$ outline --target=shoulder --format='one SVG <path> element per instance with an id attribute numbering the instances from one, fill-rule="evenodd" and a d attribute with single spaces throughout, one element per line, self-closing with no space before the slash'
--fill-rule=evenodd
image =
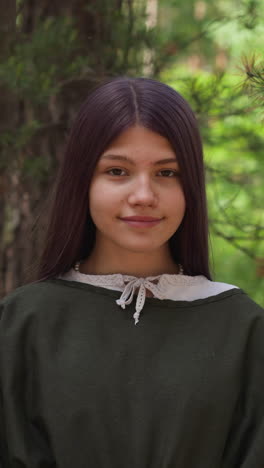
<path id="1" fill-rule="evenodd" d="M 264 315 L 264 309 L 251 298 L 243 289 L 236 285 L 232 284 L 214 281 L 208 281 L 209 285 L 208 288 L 215 292 L 216 295 L 220 294 L 226 291 L 228 297 L 232 298 L 232 300 L 239 308 L 249 312 L 253 311 L 261 315 Z"/>
<path id="2" fill-rule="evenodd" d="M 63 298 L 64 292 L 60 285 L 52 280 L 48 280 L 44 281 L 41 281 L 28 284 L 19 287 L 0 300 L 0 314 L 1 322 L 8 320 L 9 323 L 15 317 L 21 320 L 29 319 L 42 309 L 46 311 L 50 310 Z"/>
<path id="3" fill-rule="evenodd" d="M 210 281 L 206 279 L 206 283 L 205 281 L 207 291 L 217 300 L 218 299 L 226 298 L 227 299 L 226 303 L 230 303 L 230 306 L 234 308 L 234 312 L 241 313 L 248 315 L 257 315 L 264 316 L 264 311 L 262 307 L 258 304 L 242 289 L 236 285 L 222 282 L 214 281 Z"/>
<path id="4" fill-rule="evenodd" d="M 43 298 L 47 299 L 49 296 L 53 296 L 58 294 L 58 288 L 56 283 L 50 280 L 35 282 L 21 286 L 17 288 L 1 299 L 0 303 L 2 307 L 13 305 L 18 303 L 21 304 L 25 303 L 29 305 L 35 300 L 39 298 L 39 299 L 43 299 Z"/>
<path id="5" fill-rule="evenodd" d="M 226 283 L 215 282 L 211 282 L 211 290 L 212 296 L 208 297 L 209 302 L 211 298 L 211 311 L 215 311 L 219 315 L 223 317 L 227 324 L 232 325 L 233 329 L 238 333 L 238 330 L 245 327 L 250 331 L 257 323 L 263 331 L 263 340 L 264 338 L 264 331 L 263 327 L 264 323 L 264 309 L 251 298 L 247 293 L 247 292 L 237 286 Z"/>
<path id="6" fill-rule="evenodd" d="M 207 305 L 212 308 L 221 309 L 221 314 L 227 314 L 233 316 L 244 315 L 245 318 L 264 315 L 264 311 L 261 306 L 254 301 L 246 292 L 237 285 L 216 281 L 210 280 L 201 274 L 200 276 L 190 277 L 182 277 L 182 294 L 184 294 L 187 301 L 193 301 L 198 305 Z"/>

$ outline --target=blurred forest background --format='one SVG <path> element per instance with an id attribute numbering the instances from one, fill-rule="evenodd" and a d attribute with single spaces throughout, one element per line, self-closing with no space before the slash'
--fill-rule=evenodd
<path id="1" fill-rule="evenodd" d="M 42 230 L 36 236 L 32 236 L 36 219 L 41 218 L 44 232 L 46 211 L 43 207 L 43 203 L 50 191 L 59 164 L 62 157 L 67 134 L 77 110 L 91 87 L 106 78 L 121 75 L 153 77 L 169 84 L 177 90 L 190 102 L 198 117 L 204 141 L 207 176 L 207 189 L 209 205 L 212 269 L 215 280 L 235 284 L 242 288 L 258 303 L 264 305 L 263 155 L 264 141 L 263 123 L 264 83 L 264 0 L 16 0 L 0 0 L 0 205 L 0 297 L 24 283 L 30 265 L 37 256 L 42 240 Z"/>

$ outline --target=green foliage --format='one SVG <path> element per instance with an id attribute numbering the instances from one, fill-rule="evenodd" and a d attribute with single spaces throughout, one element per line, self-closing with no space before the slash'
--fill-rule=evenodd
<path id="1" fill-rule="evenodd" d="M 264 59 L 258 59 L 254 53 L 251 57 L 243 56 L 243 66 L 242 70 L 245 76 L 244 80 L 243 87 L 248 94 L 253 98 L 253 102 L 258 106 L 263 106 L 264 100 Z"/>
<path id="2" fill-rule="evenodd" d="M 50 158 L 45 154 L 39 155 L 35 154 L 27 154 L 23 161 L 21 169 L 21 173 L 23 178 L 28 178 L 32 179 L 36 178 L 38 180 L 39 184 L 44 181 L 48 181 L 50 169 L 51 167 L 51 163 Z"/>
<path id="3" fill-rule="evenodd" d="M 242 254 L 240 250 L 224 239 L 222 237 L 211 235 L 211 243 L 212 247 L 211 258 L 211 262 L 213 266 L 214 279 L 217 281 L 224 282 L 238 286 L 244 290 L 247 293 L 260 305 L 264 306 L 264 295 L 263 288 L 264 284 L 263 277 L 259 276 L 256 269 L 256 261 L 247 256 Z"/>
<path id="4" fill-rule="evenodd" d="M 142 60 L 144 47 L 148 45 L 153 45 L 151 35 L 151 31 L 147 30 L 145 22 L 146 18 L 144 2 L 139 2 L 132 0 L 128 2 L 120 2 L 119 8 L 115 3 L 108 0 L 99 0 L 95 3 L 87 4 L 84 10 L 88 12 L 94 24 L 94 28 L 89 39 L 89 52 L 92 62 L 92 66 L 99 70 L 103 70 L 113 76 L 123 74 L 128 74 L 133 75 L 140 74 L 142 70 Z"/>
<path id="5" fill-rule="evenodd" d="M 215 43 L 227 50 L 232 63 L 237 61 L 238 57 L 242 57 L 242 54 L 251 55 L 253 50 L 256 53 L 263 53 L 264 37 L 264 25 L 263 21 L 264 13 L 264 4 L 262 0 L 246 0 L 234 2 L 229 0 L 218 0 L 218 7 L 222 15 L 223 16 L 215 20 L 214 27 L 210 31 L 209 36 Z"/>
<path id="6" fill-rule="evenodd" d="M 14 141 L 14 149 L 23 149 L 29 143 L 36 132 L 40 127 L 40 123 L 38 121 L 34 120 L 30 120 L 28 123 L 21 126 L 16 133 L 16 137 Z"/>
<path id="7" fill-rule="evenodd" d="M 80 31 L 80 25 L 71 17 L 49 17 L 39 23 L 30 36 L 19 34 L 19 40 L 14 45 L 12 54 L 5 61 L 0 64 L 0 80 L 4 83 L 19 97 L 27 100 L 36 105 L 40 104 L 45 105 L 49 97 L 57 95 L 63 85 L 68 81 L 82 78 L 95 79 L 98 73 L 104 75 L 108 73 L 112 76 L 127 73 L 132 75 L 139 74 L 142 69 L 143 49 L 148 44 L 151 48 L 154 38 L 151 32 L 146 30 L 144 5 L 136 2 L 124 3 L 121 8 L 116 8 L 112 3 L 105 0 L 99 0 L 94 4 L 84 3 L 83 16 L 89 23 L 87 31 Z M 18 13 L 18 24 L 23 24 L 23 14 Z"/>
<path id="8" fill-rule="evenodd" d="M 15 94 L 36 104 L 45 103 L 48 98 L 58 92 L 62 80 L 66 80 L 73 77 L 82 74 L 87 63 L 87 57 L 84 57 L 77 53 L 79 44 L 77 30 L 71 18 L 47 18 L 33 33 L 29 40 L 26 36 L 22 37 L 20 42 L 15 44 L 12 55 L 5 62 L 0 65 L 0 80 L 9 86 Z"/>
<path id="9" fill-rule="evenodd" d="M 180 92 L 190 102 L 198 117 L 203 136 L 207 171 L 207 194 L 209 205 L 209 210 L 213 264 L 214 264 L 215 279 L 238 285 L 245 290 L 260 303 L 264 304 L 264 278 L 258 275 L 258 259 L 264 259 L 264 236 L 263 193 L 263 172 L 264 167 L 263 154 L 264 139 L 263 128 L 257 112 L 252 106 L 247 96 L 242 94 L 240 77 L 227 74 L 216 75 L 211 73 L 200 71 L 191 74 L 185 67 L 175 67 L 165 72 L 161 78 Z"/>
<path id="10" fill-rule="evenodd" d="M 32 120 L 27 123 L 22 125 L 17 129 L 10 129 L 9 131 L 1 132 L 0 135 L 0 146 L 1 150 L 0 167 L 1 170 L 6 169 L 10 165 L 10 161 L 16 159 L 19 152 L 26 148 L 31 141 L 32 137 L 36 134 L 36 132 L 40 127 L 40 123 L 34 120 Z"/>
<path id="11" fill-rule="evenodd" d="M 165 16 L 168 27 L 163 39 L 166 49 L 166 39 L 172 52 L 169 60 L 159 77 L 180 91 L 195 111 L 199 121 L 204 143 L 206 165 L 212 253 L 211 254 L 215 279 L 240 286 L 258 302 L 264 306 L 264 278 L 263 274 L 264 252 L 263 174 L 264 165 L 263 156 L 264 137 L 263 130 L 263 90 L 264 4 L 262 0 L 245 0 L 241 1 L 221 0 L 217 2 L 202 0 L 187 2 L 172 0 L 161 0 Z M 186 36 L 190 43 L 185 45 Z"/>

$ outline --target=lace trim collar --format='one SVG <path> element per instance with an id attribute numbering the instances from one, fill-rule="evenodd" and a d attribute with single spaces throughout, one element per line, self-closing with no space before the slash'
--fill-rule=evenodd
<path id="1" fill-rule="evenodd" d="M 79 282 L 86 283 L 108 289 L 117 290 L 122 292 L 121 297 L 115 302 L 125 310 L 126 305 L 131 304 L 135 293 L 137 293 L 134 316 L 135 326 L 139 321 L 140 313 L 145 303 L 147 289 L 151 292 L 155 298 L 161 299 L 165 299 L 185 301 L 193 301 L 199 299 L 204 299 L 238 287 L 231 284 L 216 282 L 209 280 L 204 275 L 190 276 L 184 275 L 181 270 L 181 274 L 164 274 L 157 276 L 142 278 L 120 274 L 98 275 L 89 275 L 81 273 L 73 268 L 58 278 Z"/>
<path id="2" fill-rule="evenodd" d="M 72 269 L 60 278 L 87 283 L 98 286 L 117 289 L 122 291 L 120 298 L 115 302 L 124 309 L 128 305 L 132 302 L 137 289 L 138 289 L 137 297 L 135 307 L 136 311 L 133 315 L 135 322 L 135 326 L 139 321 L 140 313 L 144 306 L 146 297 L 146 291 L 150 290 L 154 297 L 161 299 L 168 299 L 168 288 L 178 285 L 179 286 L 193 285 L 204 281 L 209 282 L 204 276 L 197 276 L 193 277 L 180 274 L 165 274 L 144 278 L 140 278 L 133 276 L 119 274 L 99 275 L 90 275 L 81 273 Z"/>

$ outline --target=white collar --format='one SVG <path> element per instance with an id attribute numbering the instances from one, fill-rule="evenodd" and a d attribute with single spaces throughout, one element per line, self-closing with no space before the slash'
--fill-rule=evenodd
<path id="1" fill-rule="evenodd" d="M 122 291 L 120 298 L 115 302 L 124 309 L 129 304 L 133 301 L 134 292 L 139 288 L 135 307 L 136 311 L 133 316 L 136 325 L 138 322 L 140 313 L 144 305 L 146 297 L 146 289 L 152 292 L 153 296 L 160 299 L 166 299 L 166 288 L 164 283 L 166 283 L 166 277 L 176 277 L 178 278 L 184 275 L 172 275 L 164 274 L 156 276 L 141 278 L 129 275 L 118 274 L 98 275 L 92 275 L 81 273 L 72 269 L 61 277 L 64 279 L 73 280 L 108 288 L 120 290 Z"/>
<path id="2" fill-rule="evenodd" d="M 146 297 L 146 289 L 152 292 L 153 296 L 159 299 L 165 299 L 191 301 L 208 297 L 236 287 L 232 285 L 210 281 L 204 275 L 191 276 L 175 274 L 164 274 L 157 276 L 142 278 L 126 275 L 119 274 L 99 275 L 89 275 L 78 272 L 73 268 L 59 278 L 85 283 L 109 289 L 122 291 L 120 298 L 115 302 L 124 309 L 129 304 L 133 301 L 134 293 L 138 288 L 137 298 L 135 306 L 136 311 L 133 316 L 137 325 L 141 311 L 143 308 Z"/>

